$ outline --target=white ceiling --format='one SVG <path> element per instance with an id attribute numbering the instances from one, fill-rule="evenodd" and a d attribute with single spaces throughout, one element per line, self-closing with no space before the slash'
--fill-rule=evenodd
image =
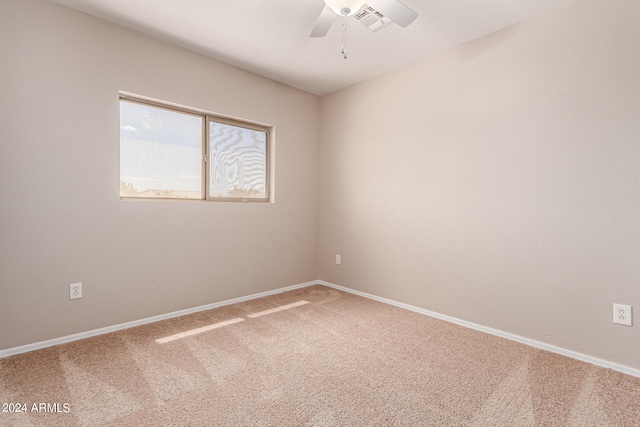
<path id="1" fill-rule="evenodd" d="M 348 18 L 348 59 L 344 60 L 340 53 L 341 41 L 341 23 L 338 17 L 325 38 L 310 38 L 309 34 L 324 6 L 323 0 L 50 0 L 97 17 L 167 41 L 314 94 L 323 95 L 379 75 L 427 56 L 571 3 L 577 0 L 401 0 L 419 13 L 418 18 L 405 29 L 394 23 L 374 33 L 352 18 Z"/>

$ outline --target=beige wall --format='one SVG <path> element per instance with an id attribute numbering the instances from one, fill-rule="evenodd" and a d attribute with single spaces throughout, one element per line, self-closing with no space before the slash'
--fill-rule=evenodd
<path id="1" fill-rule="evenodd" d="M 640 135 L 640 2 L 625 0 L 586 0 L 441 53 L 373 80 L 322 98 L 319 271 L 321 279 L 546 343 L 640 369 Z M 613 302 L 636 306 L 635 327 L 612 325 Z M 335 266 L 336 253 L 342 254 L 342 266 Z"/>
<path id="2" fill-rule="evenodd" d="M 474 41 L 373 80 L 319 99 L 294 89 L 41 0 L 0 1 L 0 350 L 317 279 L 327 281 L 640 369 L 640 330 L 611 324 L 612 302 L 632 304 L 640 311 L 640 142 L 640 57 L 638 51 L 640 7 L 637 2 L 620 0 L 586 0 Z M 118 199 L 118 90 L 275 125 L 275 204 L 257 205 L 146 201 L 124 202 Z M 84 282 L 84 299 L 68 301 L 68 284 Z M 341 267 L 333 263 L 337 252 L 344 258 Z"/>
<path id="3" fill-rule="evenodd" d="M 19 346 L 317 279 L 317 250 L 319 98 L 176 47 L 152 39 L 41 0 L 0 0 L 0 350 Z M 261 204 L 142 201 L 119 201 L 119 118 L 118 91 L 122 90 L 275 126 L 275 204 Z M 70 302 L 68 289 L 71 282 L 84 283 L 84 298 Z"/>

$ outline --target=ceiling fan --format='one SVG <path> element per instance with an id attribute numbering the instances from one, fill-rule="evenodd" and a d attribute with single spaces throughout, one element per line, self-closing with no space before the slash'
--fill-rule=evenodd
<path id="1" fill-rule="evenodd" d="M 343 17 L 343 28 L 342 26 L 343 39 L 342 54 L 346 60 L 346 18 L 355 14 L 366 4 L 402 27 L 406 27 L 417 18 L 418 13 L 397 0 L 324 0 L 325 5 L 315 25 L 310 34 L 310 37 L 324 37 L 328 32 L 335 19 L 336 15 Z"/>

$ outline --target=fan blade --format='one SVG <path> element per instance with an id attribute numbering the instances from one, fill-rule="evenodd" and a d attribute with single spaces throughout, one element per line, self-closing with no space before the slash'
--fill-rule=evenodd
<path id="1" fill-rule="evenodd" d="M 324 37 L 328 32 L 332 24 L 335 19 L 336 15 L 329 7 L 325 5 L 309 37 Z"/>
<path id="2" fill-rule="evenodd" d="M 367 4 L 402 27 L 406 27 L 418 17 L 418 13 L 396 0 L 367 0 L 366 3 Z"/>

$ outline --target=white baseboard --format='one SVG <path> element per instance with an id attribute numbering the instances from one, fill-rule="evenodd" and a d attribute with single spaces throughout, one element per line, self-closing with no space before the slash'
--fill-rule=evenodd
<path id="1" fill-rule="evenodd" d="M 240 302 L 251 300 L 313 285 L 318 284 L 317 280 L 268 291 L 223 301 L 183 310 L 155 316 L 111 326 L 58 338 L 4 350 L 0 350 L 0 359 L 14 355 L 28 352 L 53 346 L 83 339 L 116 331 L 130 328 L 163 320 L 190 314 Z"/>
<path id="2" fill-rule="evenodd" d="M 395 306 L 442 320 L 465 327 L 525 344 L 530 346 L 562 355 L 588 363 L 620 372 L 640 378 L 640 369 L 633 368 L 566 349 L 495 329 L 476 324 L 413 306 L 352 289 L 324 281 L 319 280 L 316 283 L 377 301 Z"/>
<path id="3" fill-rule="evenodd" d="M 594 357 L 513 334 L 469 322 L 449 316 L 381 297 L 320 280 L 308 282 L 214 303 L 120 324 L 54 339 L 4 350 L 0 350 L 0 358 L 7 357 L 95 336 L 176 317 L 216 308 L 223 306 L 259 298 L 319 284 L 380 302 L 395 306 L 482 332 L 497 336 L 562 355 L 578 360 L 617 371 L 640 378 L 640 369 L 630 367 Z"/>

